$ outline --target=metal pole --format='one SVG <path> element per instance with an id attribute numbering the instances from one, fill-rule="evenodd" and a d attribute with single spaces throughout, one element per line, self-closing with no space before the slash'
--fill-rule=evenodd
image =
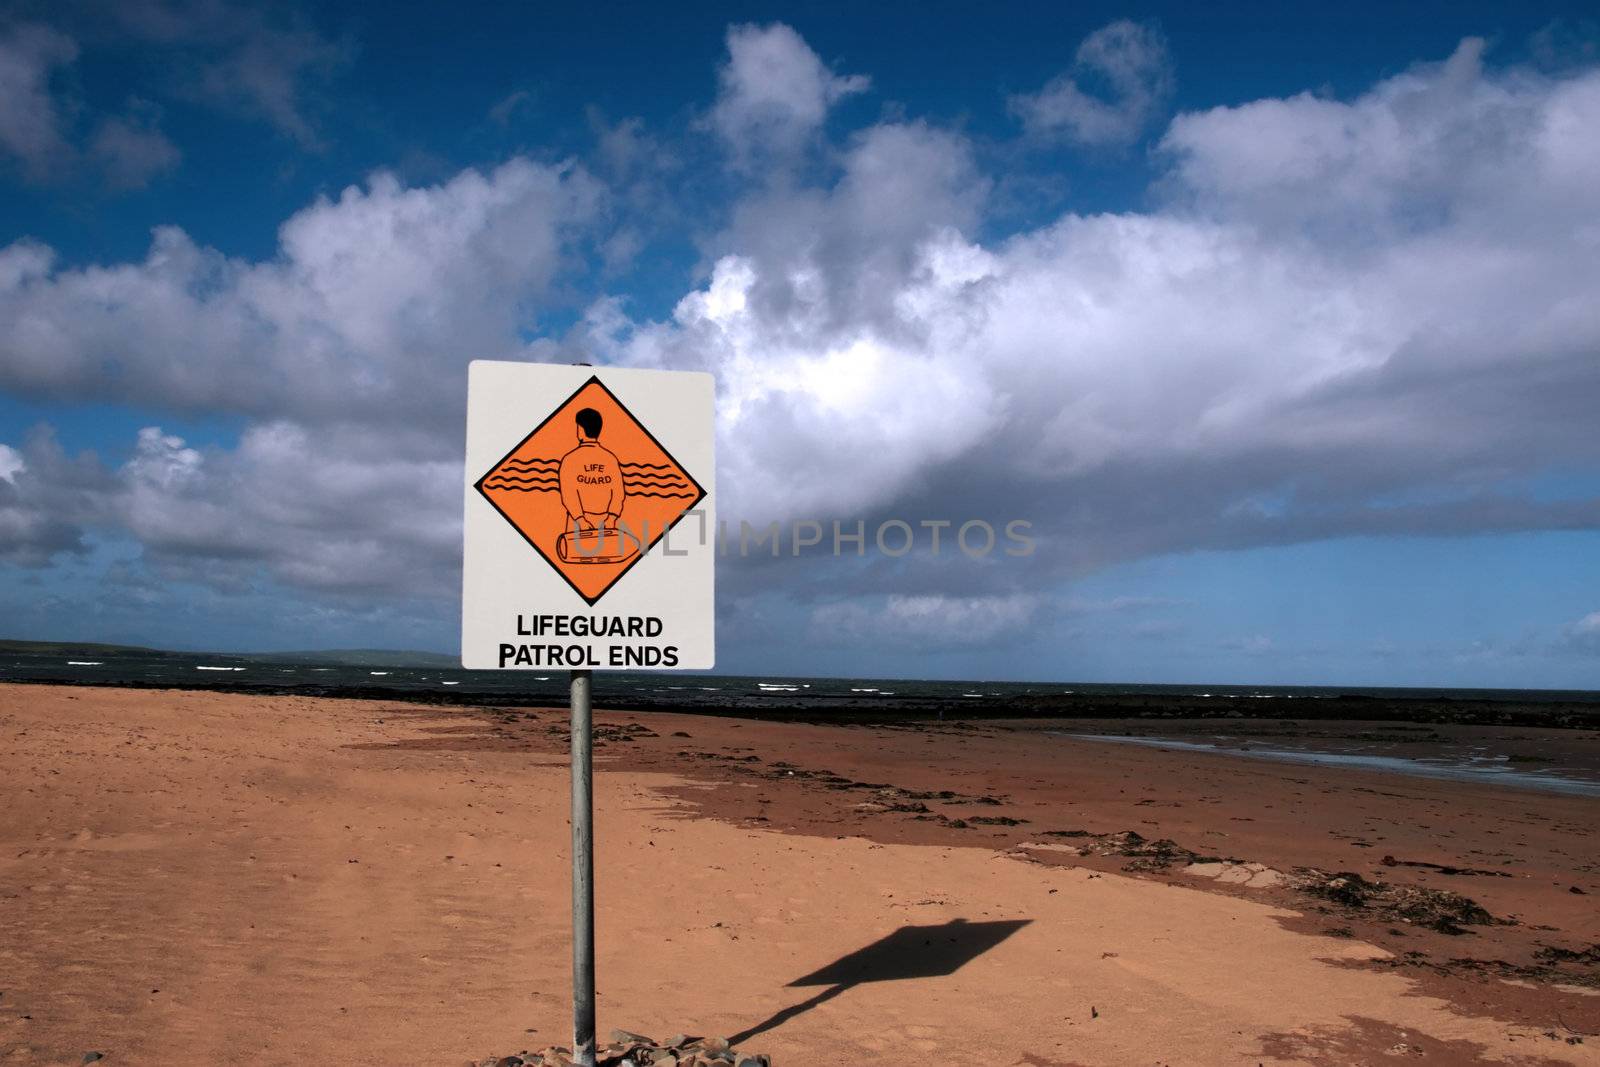
<path id="1" fill-rule="evenodd" d="M 591 671 L 571 670 L 571 795 L 573 950 L 573 1062 L 576 1067 L 595 1067 L 595 1009 L 593 887 Z"/>

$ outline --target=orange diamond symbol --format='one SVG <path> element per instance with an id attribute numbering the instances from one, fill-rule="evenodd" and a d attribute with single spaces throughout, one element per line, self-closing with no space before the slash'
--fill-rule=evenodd
<path id="1" fill-rule="evenodd" d="M 475 488 L 569 584 L 591 607 L 706 495 L 703 488 L 596 376 L 592 376 L 475 483 Z"/>

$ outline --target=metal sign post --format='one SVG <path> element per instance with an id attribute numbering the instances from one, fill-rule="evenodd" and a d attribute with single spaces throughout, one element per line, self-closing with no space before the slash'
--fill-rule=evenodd
<path id="1" fill-rule="evenodd" d="M 571 736 L 571 802 L 573 950 L 573 1061 L 576 1067 L 595 1067 L 595 1041 L 596 1025 L 594 968 L 592 778 L 592 736 L 591 671 L 574 669 L 570 674 Z"/>
<path id="2" fill-rule="evenodd" d="M 469 371 L 464 503 L 462 663 L 467 669 L 570 671 L 573 988 L 573 1062 L 579 1067 L 595 1067 L 596 1055 L 591 670 L 688 670 L 714 667 L 716 517 L 714 381 L 705 373 L 474 360 Z"/>

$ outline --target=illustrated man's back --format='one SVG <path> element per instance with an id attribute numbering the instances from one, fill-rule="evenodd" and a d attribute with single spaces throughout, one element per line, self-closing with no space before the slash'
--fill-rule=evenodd
<path id="1" fill-rule="evenodd" d="M 614 453 L 593 441 L 586 441 L 565 455 L 561 461 L 558 478 L 563 506 L 573 519 L 586 521 L 589 526 L 620 516 L 625 495 L 620 462 Z"/>

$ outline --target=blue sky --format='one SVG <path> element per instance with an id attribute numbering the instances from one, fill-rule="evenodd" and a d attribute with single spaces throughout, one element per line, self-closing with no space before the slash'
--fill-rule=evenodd
<path id="1" fill-rule="evenodd" d="M 6 635 L 236 649 L 456 645 L 463 368 L 483 356 L 708 369 L 718 375 L 722 513 L 748 522 L 1027 519 L 1038 541 L 1031 557 L 725 559 L 719 570 L 720 664 L 729 671 L 1047 679 L 1600 687 L 1600 434 L 1600 316 L 1590 306 L 1600 273 L 1600 31 L 1588 5 L 1445 4 L 1318 12 L 1273 5 L 958 5 L 618 7 L 607 13 L 484 7 L 441 21 L 434 6 L 237 5 L 226 0 L 165 0 L 119 6 L 11 3 L 0 19 L 0 614 Z"/>

